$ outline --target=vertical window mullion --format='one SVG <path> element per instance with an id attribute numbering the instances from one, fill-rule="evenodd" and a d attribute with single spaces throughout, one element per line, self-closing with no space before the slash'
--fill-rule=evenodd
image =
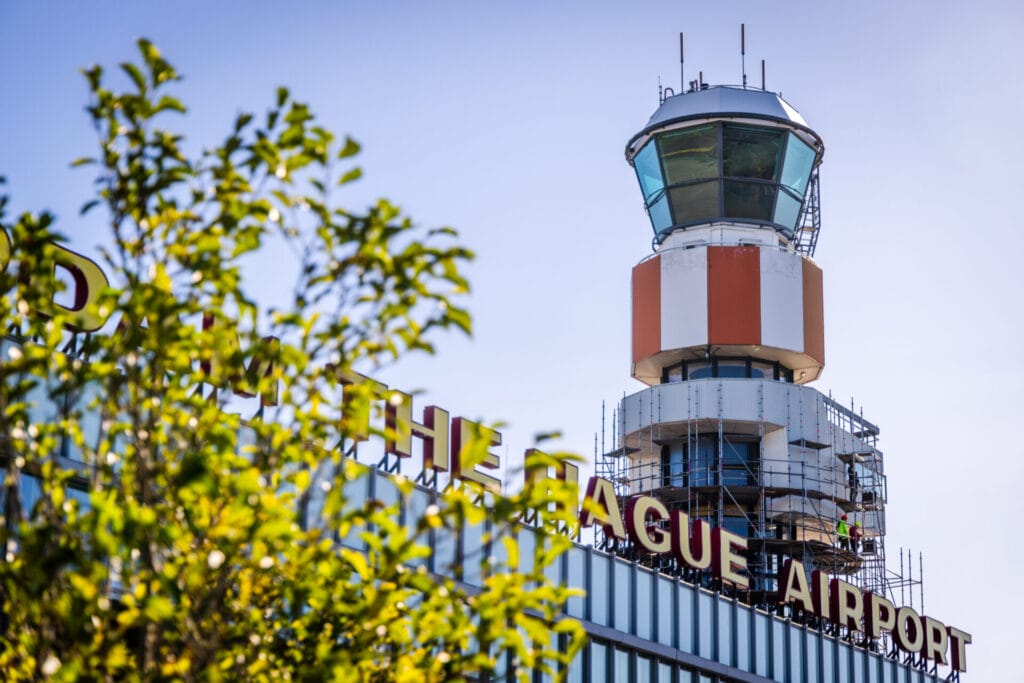
<path id="1" fill-rule="evenodd" d="M 724 149 L 724 124 L 716 122 L 718 145 L 718 201 L 719 210 L 718 213 L 719 217 L 725 217 L 724 204 L 724 158 L 725 154 Z"/>

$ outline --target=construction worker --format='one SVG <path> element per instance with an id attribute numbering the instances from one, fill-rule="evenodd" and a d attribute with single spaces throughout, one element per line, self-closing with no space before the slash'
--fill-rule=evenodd
<path id="1" fill-rule="evenodd" d="M 839 542 L 839 546 L 843 549 L 849 550 L 850 534 L 849 527 L 847 521 L 847 515 L 843 514 L 838 522 L 837 521 L 836 529 Z"/>
<path id="2" fill-rule="evenodd" d="M 854 526 L 851 530 L 851 539 L 852 549 L 855 554 L 858 553 L 861 539 L 863 535 L 861 521 L 856 521 Z"/>

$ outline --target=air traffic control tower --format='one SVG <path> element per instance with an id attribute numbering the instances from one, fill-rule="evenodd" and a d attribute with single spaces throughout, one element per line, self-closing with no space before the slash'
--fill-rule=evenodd
<path id="1" fill-rule="evenodd" d="M 884 551 L 886 489 L 882 454 L 876 447 L 877 428 L 857 412 L 808 385 L 820 376 L 825 364 L 822 271 L 813 260 L 820 225 L 818 171 L 824 152 L 823 140 L 780 95 L 764 90 L 697 83 L 687 92 L 665 97 L 646 125 L 626 145 L 626 160 L 634 167 L 653 231 L 653 252 L 632 269 L 632 376 L 648 387 L 622 399 L 615 415 L 614 447 L 599 460 L 599 472 L 616 482 L 620 496 L 649 493 L 676 509 L 747 538 L 752 603 L 769 600 L 783 557 L 799 558 L 807 566 L 855 583 L 865 590 L 892 592 L 886 578 Z M 851 530 L 858 522 L 864 536 L 856 550 L 837 536 L 837 522 L 845 516 Z M 673 559 L 635 553 L 636 560 L 671 572 Z M 618 553 L 634 553 L 625 541 L 597 539 Z"/>

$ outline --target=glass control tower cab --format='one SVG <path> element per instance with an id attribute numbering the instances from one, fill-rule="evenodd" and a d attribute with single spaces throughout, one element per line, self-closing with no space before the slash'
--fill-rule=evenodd
<path id="1" fill-rule="evenodd" d="M 705 377 L 764 377 L 802 383 L 817 379 L 824 365 L 821 271 L 797 248 L 811 177 L 822 156 L 824 144 L 799 113 L 774 92 L 718 86 L 666 98 L 645 127 L 627 143 L 626 156 L 635 169 L 654 232 L 655 254 L 638 265 L 633 272 L 633 377 L 649 385 Z"/>
<path id="2" fill-rule="evenodd" d="M 625 156 L 635 170 L 653 230 L 653 253 L 634 267 L 632 275 L 632 376 L 648 387 L 622 399 L 617 411 L 615 447 L 602 460 L 603 473 L 615 482 L 619 496 L 654 495 L 668 507 L 746 539 L 751 592 L 769 596 L 783 558 L 790 557 L 832 575 L 842 574 L 865 587 L 884 581 L 885 482 L 880 451 L 875 447 L 878 428 L 850 409 L 806 384 L 820 376 L 824 365 L 822 272 L 812 259 L 819 227 L 817 169 L 825 149 L 821 139 L 780 95 L 762 90 L 703 86 L 664 99 L 645 127 L 628 142 Z M 667 571 L 665 557 L 649 557 L 627 539 L 604 537 L 605 546 Z M 856 545 L 839 530 L 856 526 L 859 539 Z"/>

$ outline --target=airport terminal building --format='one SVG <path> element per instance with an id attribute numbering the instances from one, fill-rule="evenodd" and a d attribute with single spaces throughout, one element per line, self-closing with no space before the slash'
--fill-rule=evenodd
<path id="1" fill-rule="evenodd" d="M 877 425 L 809 385 L 824 369 L 823 273 L 813 260 L 820 226 L 818 173 L 824 142 L 782 96 L 762 89 L 694 84 L 685 93 L 664 95 L 656 112 L 626 146 L 626 159 L 635 169 L 653 232 L 653 253 L 632 269 L 632 376 L 648 387 L 624 398 L 613 413 L 611 447 L 596 456 L 595 475 L 584 488 L 600 512 L 581 512 L 582 525 L 594 528 L 593 544 L 576 544 L 547 571 L 551 579 L 585 591 L 586 597 L 569 600 L 566 614 L 583 622 L 591 640 L 568 670 L 569 681 L 688 683 L 734 681 L 911 683 L 960 679 L 971 635 L 914 610 L 914 583 L 886 568 L 885 538 L 886 478 Z M 497 550 L 482 548 L 480 531 L 432 536 L 431 571 L 455 574 L 470 590 L 480 573 L 465 559 Z M 390 502 L 397 499 L 387 474 L 377 471 L 360 494 Z M 432 489 L 419 487 L 409 515 L 429 504 Z M 534 528 L 519 528 L 521 548 L 533 548 Z"/>

